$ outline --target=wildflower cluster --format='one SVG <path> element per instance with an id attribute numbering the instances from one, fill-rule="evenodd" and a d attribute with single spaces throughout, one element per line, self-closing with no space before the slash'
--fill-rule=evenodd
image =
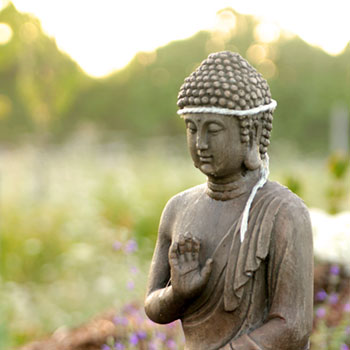
<path id="1" fill-rule="evenodd" d="M 120 313 L 115 315 L 113 321 L 116 330 L 106 339 L 106 343 L 102 345 L 101 350 L 125 350 L 129 349 L 152 350 L 174 350 L 183 347 L 184 342 L 178 321 L 167 325 L 158 325 L 148 319 L 145 314 L 142 307 L 137 304 L 127 304 Z"/>
<path id="2" fill-rule="evenodd" d="M 115 241 L 113 244 L 113 249 L 116 251 L 123 251 L 127 254 L 130 254 L 136 252 L 138 248 L 137 242 L 135 240 L 131 239 L 124 243 L 123 243 L 119 241 Z"/>
<path id="3" fill-rule="evenodd" d="M 314 326 L 312 337 L 312 349 L 343 350 L 350 350 L 350 272 L 343 266 L 336 264 L 327 264 L 318 262 L 315 269 L 315 283 Z"/>

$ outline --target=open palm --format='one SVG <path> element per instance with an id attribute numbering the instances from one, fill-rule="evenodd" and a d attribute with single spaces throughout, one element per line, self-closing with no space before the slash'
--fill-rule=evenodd
<path id="1" fill-rule="evenodd" d="M 184 234 L 186 235 L 180 234 L 179 240 L 171 245 L 169 252 L 169 259 L 171 270 L 171 282 L 174 294 L 182 298 L 187 299 L 192 298 L 198 295 L 207 283 L 212 269 L 212 259 L 208 259 L 203 268 L 200 267 L 199 260 L 200 241 L 189 233 Z"/>

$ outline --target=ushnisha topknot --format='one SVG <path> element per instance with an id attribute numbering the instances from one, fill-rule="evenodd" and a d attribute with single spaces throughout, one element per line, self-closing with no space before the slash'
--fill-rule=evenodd
<path id="1" fill-rule="evenodd" d="M 261 106 L 270 105 L 272 101 L 269 87 L 266 81 L 259 72 L 237 53 L 226 51 L 210 54 L 190 76 L 186 78 L 184 83 L 181 87 L 179 92 L 177 105 L 180 109 L 178 114 L 182 114 L 181 109 L 188 107 L 215 107 L 238 111 L 254 109 Z"/>

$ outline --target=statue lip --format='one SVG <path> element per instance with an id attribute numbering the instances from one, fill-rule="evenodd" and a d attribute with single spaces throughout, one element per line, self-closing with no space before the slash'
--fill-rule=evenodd
<path id="1" fill-rule="evenodd" d="M 203 163 L 207 163 L 211 162 L 212 158 L 212 156 L 209 156 L 199 155 L 199 160 Z"/>

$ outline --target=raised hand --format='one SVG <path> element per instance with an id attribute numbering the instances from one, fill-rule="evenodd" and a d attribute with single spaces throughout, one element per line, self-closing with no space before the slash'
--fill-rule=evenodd
<path id="1" fill-rule="evenodd" d="M 180 234 L 178 242 L 173 242 L 169 251 L 169 261 L 171 269 L 171 282 L 174 294 L 175 295 L 181 298 L 188 299 L 197 296 L 202 290 L 208 281 L 212 268 L 212 259 L 207 260 L 203 268 L 200 267 L 199 260 L 200 241 L 189 233 L 184 234 L 186 235 Z"/>

